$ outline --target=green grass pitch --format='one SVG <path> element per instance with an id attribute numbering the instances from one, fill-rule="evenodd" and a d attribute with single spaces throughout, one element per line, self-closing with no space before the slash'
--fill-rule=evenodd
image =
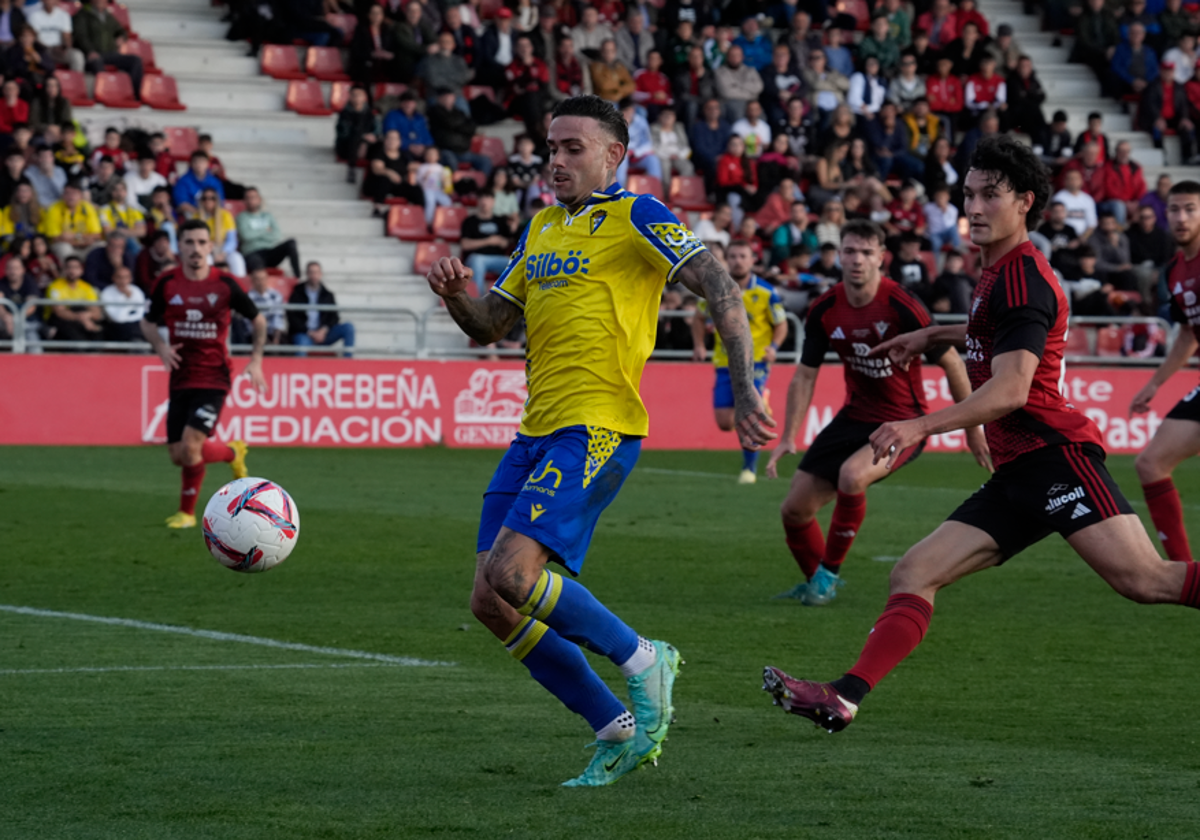
<path id="1" fill-rule="evenodd" d="M 23 838 L 425 838 L 1194 838 L 1200 834 L 1200 726 L 1196 710 L 1200 614 L 1176 608 L 1136 606 L 1117 597 L 1055 536 L 1004 566 L 944 591 L 926 642 L 869 696 L 855 725 L 834 737 L 773 707 L 759 684 L 762 664 L 776 664 L 800 675 L 831 679 L 853 662 L 885 599 L 889 561 L 936 526 L 985 477 L 965 456 L 927 455 L 869 492 L 868 517 L 843 571 L 848 583 L 832 606 L 815 610 L 770 598 L 797 581 L 777 517 L 784 481 L 736 486 L 737 453 L 647 453 L 601 523 L 581 580 L 641 633 L 676 643 L 687 660 L 677 686 L 678 717 L 660 763 L 599 791 L 558 787 L 586 765 L 591 731 L 541 690 L 473 619 L 467 607 L 480 496 L 500 455 L 494 451 L 257 450 L 250 454 L 251 473 L 276 479 L 295 496 L 303 518 L 300 543 L 287 563 L 265 575 L 239 576 L 209 559 L 198 531 L 170 532 L 160 524 L 177 500 L 178 476 L 161 449 L 0 449 L 0 604 L 189 627 L 298 643 L 457 663 L 452 667 L 415 667 L 0 610 L 0 837 Z M 1113 458 L 1113 473 L 1144 515 L 1130 458 Z M 1176 475 L 1186 502 L 1200 500 L 1200 471 L 1193 461 Z M 220 465 L 210 468 L 204 499 L 226 478 Z M 614 666 L 597 660 L 598 671 L 623 693 Z"/>

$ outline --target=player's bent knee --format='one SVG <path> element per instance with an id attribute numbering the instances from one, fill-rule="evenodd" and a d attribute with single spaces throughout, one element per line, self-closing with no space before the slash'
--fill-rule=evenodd
<path id="1" fill-rule="evenodd" d="M 780 509 L 781 519 L 785 525 L 795 527 L 804 526 L 814 519 L 820 507 L 794 501 L 789 498 L 782 503 Z"/>
<path id="2" fill-rule="evenodd" d="M 1170 476 L 1170 470 L 1165 468 L 1148 450 L 1144 450 L 1135 458 L 1135 469 L 1140 481 L 1143 485 L 1151 483 Z"/>
<path id="3" fill-rule="evenodd" d="M 869 487 L 870 482 L 866 474 L 854 469 L 844 468 L 839 474 L 838 486 L 837 488 L 840 493 L 851 495 L 859 495 L 865 493 Z"/>

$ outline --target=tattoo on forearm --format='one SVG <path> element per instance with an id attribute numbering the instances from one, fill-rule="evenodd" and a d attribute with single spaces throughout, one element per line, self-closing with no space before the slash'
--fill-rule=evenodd
<path id="1" fill-rule="evenodd" d="M 708 304 L 709 314 L 727 352 L 731 380 L 737 405 L 744 406 L 753 404 L 755 397 L 753 382 L 753 346 L 740 288 L 711 254 L 702 252 L 688 262 L 679 272 L 680 279 L 688 288 L 703 294 Z"/>
<path id="2" fill-rule="evenodd" d="M 520 318 L 520 310 L 512 304 L 493 294 L 489 294 L 480 299 L 473 298 L 464 293 L 444 299 L 449 313 L 464 332 L 478 343 L 484 345 L 490 344 L 507 334 Z"/>

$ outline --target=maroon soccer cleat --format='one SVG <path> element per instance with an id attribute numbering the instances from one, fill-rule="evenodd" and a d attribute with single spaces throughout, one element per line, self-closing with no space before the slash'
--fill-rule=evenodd
<path id="1" fill-rule="evenodd" d="M 775 705 L 781 705 L 787 712 L 804 717 L 832 733 L 840 731 L 850 724 L 858 710 L 858 706 L 841 697 L 831 684 L 795 679 L 777 668 L 766 666 L 763 672 L 763 689 L 773 695 Z"/>

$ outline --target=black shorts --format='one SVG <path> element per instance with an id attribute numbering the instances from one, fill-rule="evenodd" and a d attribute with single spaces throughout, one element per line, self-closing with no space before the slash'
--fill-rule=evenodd
<path id="1" fill-rule="evenodd" d="M 849 420 L 840 413 L 816 436 L 797 468 L 823 479 L 837 486 L 842 465 L 858 451 L 869 444 L 870 436 L 881 426 L 882 422 Z M 925 443 L 924 438 L 919 444 L 904 451 L 897 460 L 892 471 L 915 459 L 923 450 Z"/>
<path id="2" fill-rule="evenodd" d="M 1200 422 L 1200 386 L 1191 391 L 1185 396 L 1170 410 L 1165 419 L 1187 420 L 1196 422 Z"/>
<path id="3" fill-rule="evenodd" d="M 1054 532 L 1067 537 L 1089 526 L 1115 516 L 1134 513 L 1104 465 L 1105 451 L 1095 444 L 1069 444 L 1036 450 L 1000 467 L 987 482 L 948 517 L 948 521 L 962 522 L 982 530 L 995 540 L 1006 560 Z"/>
<path id="4" fill-rule="evenodd" d="M 170 392 L 167 419 L 167 443 L 176 443 L 182 439 L 184 428 L 189 427 L 202 431 L 208 436 L 213 436 L 221 412 L 226 393 L 218 389 L 181 389 Z"/>

